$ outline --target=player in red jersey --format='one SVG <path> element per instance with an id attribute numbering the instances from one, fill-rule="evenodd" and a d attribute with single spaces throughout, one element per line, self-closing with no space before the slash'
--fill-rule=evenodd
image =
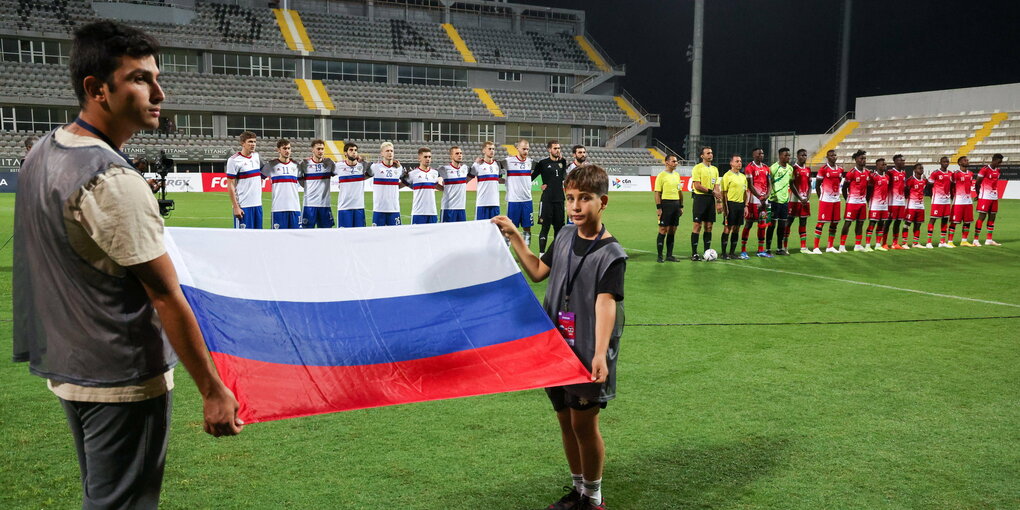
<path id="1" fill-rule="evenodd" d="M 924 209 L 925 189 L 927 185 L 927 181 L 924 177 L 924 172 L 923 165 L 919 163 L 914 165 L 913 174 L 905 183 L 908 195 L 907 199 L 906 222 L 906 227 L 904 234 L 912 227 L 913 233 L 913 248 L 925 248 L 919 243 L 921 226 L 924 222 Z"/>
<path id="2" fill-rule="evenodd" d="M 972 194 L 974 183 L 974 174 L 968 168 L 970 159 L 962 155 L 958 160 L 958 169 L 952 173 L 953 190 L 954 199 L 948 238 L 948 243 L 952 245 L 955 234 L 956 226 L 963 223 L 960 246 L 973 246 L 967 239 L 969 234 L 970 226 L 973 219 L 973 201 Z"/>
<path id="3" fill-rule="evenodd" d="M 827 248 L 825 252 L 837 253 L 834 243 L 839 221 L 841 216 L 840 205 L 840 186 L 843 172 L 841 168 L 836 165 L 837 157 L 835 150 L 829 150 L 826 154 L 827 163 L 819 168 L 816 177 L 816 183 L 815 187 L 819 195 L 817 225 L 816 223 L 813 254 L 822 254 L 819 246 L 823 231 L 823 224 L 829 223 Z"/>
<path id="4" fill-rule="evenodd" d="M 800 219 L 798 232 L 800 237 L 801 253 L 812 253 L 807 247 L 807 224 L 810 213 L 810 195 L 811 191 L 810 180 L 811 169 L 806 165 L 807 161 L 807 151 L 800 148 L 797 152 L 797 161 L 794 165 L 793 183 L 790 189 L 792 196 L 789 203 L 789 216 L 785 226 L 784 244 L 781 248 L 788 253 L 788 239 L 795 217 Z"/>
<path id="5" fill-rule="evenodd" d="M 745 211 L 745 224 L 741 234 L 742 250 L 742 257 L 746 252 L 746 246 L 752 225 L 757 221 L 758 225 L 757 235 L 758 239 L 758 255 L 762 257 L 765 252 L 765 241 L 767 210 L 767 198 L 772 194 L 772 187 L 769 166 L 763 163 L 764 151 L 760 148 L 755 148 L 752 152 L 752 162 L 745 167 L 745 174 L 748 180 L 748 189 L 751 193 L 751 199 Z"/>
<path id="6" fill-rule="evenodd" d="M 955 246 L 946 243 L 947 226 L 950 218 L 953 190 L 951 173 L 948 169 L 949 157 L 943 156 L 940 160 L 940 168 L 933 172 L 927 179 L 932 185 L 932 199 L 928 227 L 928 240 L 925 248 L 932 248 L 932 236 L 936 219 L 941 219 L 941 234 L 939 247 L 955 248 Z"/>
<path id="7" fill-rule="evenodd" d="M 846 211 L 844 217 L 844 223 L 841 235 L 839 253 L 846 253 L 845 243 L 851 223 L 855 223 L 855 244 L 854 251 L 867 251 L 861 244 L 863 236 L 863 225 L 867 215 L 867 201 L 871 194 L 871 184 L 870 173 L 866 166 L 866 151 L 858 150 L 852 155 L 856 166 L 846 173 L 842 189 L 843 196 L 846 200 Z"/>
<path id="8" fill-rule="evenodd" d="M 978 190 L 978 216 L 973 243 L 974 246 L 980 246 L 979 238 L 986 215 L 988 219 L 988 231 L 985 246 L 1000 246 L 993 239 L 994 224 L 998 208 L 998 201 L 999 197 L 998 184 L 1001 174 L 999 168 L 1003 159 L 1003 154 L 994 154 L 990 164 L 981 169 L 975 181 L 975 186 Z"/>
<path id="9" fill-rule="evenodd" d="M 875 251 L 888 251 L 889 248 L 885 236 L 889 222 L 889 206 L 892 183 L 890 177 L 886 172 L 886 162 L 884 158 L 877 158 L 876 163 L 876 170 L 870 175 L 869 216 L 870 220 L 867 230 L 864 251 L 872 251 L 871 244 L 872 234 L 875 233 Z"/>
<path id="10" fill-rule="evenodd" d="M 907 230 L 902 230 L 902 241 L 900 237 L 901 227 L 901 222 L 906 219 L 906 208 L 907 204 L 906 189 L 905 183 L 907 178 L 907 173 L 904 169 L 905 163 L 903 156 L 898 154 L 893 157 L 894 168 L 887 172 L 892 183 L 892 190 L 890 200 L 890 215 L 891 229 L 893 236 L 892 249 L 909 249 L 907 242 Z M 887 228 L 887 234 L 891 230 Z"/>

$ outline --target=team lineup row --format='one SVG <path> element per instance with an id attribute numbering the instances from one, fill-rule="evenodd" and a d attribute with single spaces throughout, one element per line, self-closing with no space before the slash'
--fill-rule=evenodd
<path id="1" fill-rule="evenodd" d="M 228 159 L 226 169 L 236 228 L 262 228 L 262 179 L 270 179 L 272 183 L 272 228 L 321 228 L 334 226 L 330 198 L 330 182 L 335 175 L 339 186 L 336 225 L 343 228 L 366 226 L 365 212 L 364 181 L 371 179 L 373 194 L 372 226 L 400 225 L 399 188 L 406 187 L 413 189 L 412 224 L 440 222 L 434 190 L 443 191 L 439 208 L 442 222 L 466 221 L 466 188 L 469 181 L 477 178 L 476 219 L 488 219 L 500 215 L 500 184 L 506 184 L 507 214 L 518 228 L 523 228 L 525 240 L 529 245 L 533 223 L 532 181 L 541 176 L 543 180 L 539 223 L 543 225 L 539 250 L 544 252 L 549 228 L 558 232 L 565 219 L 562 181 L 567 173 L 586 162 L 586 147 L 579 145 L 573 147 L 573 161 L 569 163 L 562 157 L 560 144 L 554 140 L 546 144 L 550 157 L 534 164 L 529 156 L 529 141 L 521 139 L 515 146 L 518 154 L 496 161 L 494 142 L 483 142 L 480 157 L 469 163 L 465 162 L 464 150 L 457 146 L 449 148 L 449 163 L 432 169 L 432 151 L 425 147 L 418 149 L 418 165 L 412 168 L 403 166 L 394 156 L 394 145 L 387 141 L 380 145 L 380 160 L 370 164 L 360 153 L 356 142 L 345 143 L 343 160 L 338 162 L 326 157 L 324 140 L 312 140 L 310 156 L 299 161 L 293 160 L 291 143 L 285 139 L 278 140 L 276 146 L 277 157 L 264 163 L 256 151 L 257 137 L 252 131 L 240 134 L 241 150 Z M 299 186 L 304 188 L 303 206 L 299 196 Z"/>
<path id="2" fill-rule="evenodd" d="M 915 164 L 909 177 L 902 154 L 893 157 L 893 168 L 889 169 L 884 158 L 877 158 L 873 169 L 867 167 L 866 152 L 858 149 L 852 156 L 855 165 L 847 171 L 839 167 L 835 150 L 827 151 L 825 164 L 814 174 L 815 188 L 819 197 L 813 250 L 807 247 L 807 226 L 811 212 L 812 171 L 807 165 L 807 150 L 797 150 L 797 163 L 790 164 L 791 154 L 788 148 L 780 148 L 777 162 L 769 166 L 763 163 L 764 150 L 757 148 L 752 153 L 753 161 L 744 168 L 741 155 L 730 156 L 730 168 L 722 176 L 712 163 L 714 155 L 711 147 L 703 147 L 700 156 L 701 162 L 693 168 L 690 184 L 693 202 L 692 261 L 715 260 L 716 252 L 711 249 L 712 229 L 717 214 L 723 214 L 722 259 L 749 259 L 746 247 L 751 230 L 757 222 L 758 257 L 770 258 L 774 255 L 789 255 L 788 244 L 792 225 L 799 218 L 799 232 L 802 254 L 823 254 L 820 245 L 825 223 L 829 223 L 826 253 L 847 253 L 846 242 L 852 224 L 855 228 L 855 251 L 863 252 L 931 248 L 936 220 L 941 220 L 939 247 L 953 248 L 956 229 L 962 224 L 961 246 L 981 246 L 980 235 L 987 218 L 987 235 L 984 245 L 999 246 L 992 238 L 998 206 L 1001 154 L 993 155 L 991 162 L 975 174 L 969 168 L 969 159 L 964 156 L 957 158 L 958 169 L 949 170 L 950 158 L 942 156 L 939 168 L 925 178 L 923 164 Z M 668 156 L 665 169 L 657 177 L 653 190 L 659 224 L 657 246 L 658 262 L 677 261 L 673 254 L 675 232 L 684 208 L 676 157 Z M 921 244 L 921 229 L 925 221 L 924 195 L 929 191 L 932 197 L 926 244 Z M 976 191 L 978 215 L 973 237 L 969 238 L 974 215 L 973 195 Z M 841 216 L 844 221 L 837 249 L 835 240 Z M 698 251 L 699 235 L 703 242 L 705 256 Z M 738 256 L 736 249 L 738 235 L 742 245 Z M 776 251 L 771 249 L 776 237 Z M 869 221 L 865 235 L 864 222 Z"/>

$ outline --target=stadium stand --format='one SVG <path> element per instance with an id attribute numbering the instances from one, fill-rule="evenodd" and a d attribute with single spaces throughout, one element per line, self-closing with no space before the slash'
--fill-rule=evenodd
<path id="1" fill-rule="evenodd" d="M 236 132 L 252 128 L 264 138 L 334 139 L 333 134 L 359 132 L 345 123 L 401 125 L 397 128 L 375 132 L 366 127 L 358 144 L 378 144 L 377 136 L 392 136 L 405 160 L 414 161 L 413 149 L 420 145 L 447 147 L 467 129 L 482 129 L 461 146 L 477 147 L 479 137 L 492 138 L 505 156 L 505 145 L 533 132 L 533 159 L 545 158 L 543 141 L 554 134 L 566 146 L 584 142 L 599 162 L 609 166 L 655 166 L 661 163 L 644 147 L 659 119 L 649 115 L 613 82 L 599 86 L 599 93 L 571 93 L 571 83 L 603 83 L 624 73 L 583 33 L 583 12 L 543 8 L 518 12 L 475 0 L 455 4 L 452 18 L 437 1 L 395 0 L 372 5 L 354 0 L 337 3 L 304 0 L 297 11 L 263 8 L 246 1 L 163 2 L 146 0 L 132 3 L 131 23 L 159 37 L 164 47 L 161 82 L 167 94 L 163 113 L 175 128 L 136 137 L 125 150 L 133 154 L 158 152 L 162 148 L 178 147 L 178 163 L 209 162 L 234 152 Z M 0 157 L 21 157 L 23 139 L 30 134 L 43 132 L 72 119 L 77 105 L 65 69 L 74 27 L 98 18 L 97 13 L 118 17 L 117 5 L 80 0 L 0 0 L 0 42 L 4 43 L 0 61 Z M 601 148 L 610 138 L 619 149 Z M 186 23 L 174 16 L 185 11 Z"/>

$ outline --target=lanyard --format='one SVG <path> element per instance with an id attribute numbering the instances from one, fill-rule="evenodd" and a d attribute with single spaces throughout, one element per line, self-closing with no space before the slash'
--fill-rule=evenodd
<path id="1" fill-rule="evenodd" d="M 133 163 L 128 156 L 118 149 L 117 147 L 107 135 L 94 126 L 78 117 L 74 121 L 74 123 L 95 135 L 108 145 L 109 147 L 119 155 L 128 163 L 128 167 L 134 169 L 135 167 Z"/>
<path id="2" fill-rule="evenodd" d="M 604 224 L 599 233 L 589 246 L 581 258 L 576 269 L 574 271 L 571 277 L 570 272 L 570 265 L 573 254 L 573 245 L 568 252 L 566 290 L 565 301 L 569 307 L 569 299 L 573 289 L 573 286 L 586 258 L 602 238 L 606 231 Z"/>

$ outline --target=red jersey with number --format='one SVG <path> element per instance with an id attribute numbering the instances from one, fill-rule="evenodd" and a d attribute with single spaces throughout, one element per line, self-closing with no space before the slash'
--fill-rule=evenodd
<path id="1" fill-rule="evenodd" d="M 998 182 L 1002 172 L 997 168 L 994 169 L 989 166 L 986 166 L 979 171 L 978 175 L 983 178 L 980 185 L 979 194 L 978 198 L 982 200 L 999 200 L 998 187 Z"/>
<path id="2" fill-rule="evenodd" d="M 908 191 L 908 209 L 924 209 L 924 190 L 927 182 L 923 177 L 919 178 L 912 176 L 906 181 L 906 187 Z"/>
<path id="3" fill-rule="evenodd" d="M 866 169 L 859 169 L 855 168 L 847 172 L 845 177 L 848 183 L 847 204 L 858 203 L 863 204 L 867 202 L 867 189 L 870 178 L 869 173 Z"/>
<path id="4" fill-rule="evenodd" d="M 758 191 L 760 195 L 764 196 L 768 190 L 770 171 L 769 167 L 763 163 L 759 165 L 752 161 L 745 168 L 745 174 L 752 179 L 752 186 Z M 760 200 L 755 197 L 753 193 L 751 195 L 751 204 L 761 204 Z"/>
<path id="5" fill-rule="evenodd" d="M 951 193 L 952 183 L 952 176 L 950 171 L 937 169 L 928 177 L 928 181 L 933 184 L 932 191 L 932 204 L 947 205 L 952 203 L 952 197 Z"/>
<path id="6" fill-rule="evenodd" d="M 871 181 L 873 184 L 873 188 L 871 200 L 869 205 L 869 209 L 883 211 L 888 210 L 889 204 L 890 187 L 889 185 L 891 180 L 888 173 L 881 174 L 874 171 L 871 175 Z"/>
<path id="7" fill-rule="evenodd" d="M 956 204 L 964 205 L 973 203 L 972 196 L 974 174 L 970 171 L 957 170 L 953 172 L 952 181 L 954 186 L 955 200 Z"/>
<path id="8" fill-rule="evenodd" d="M 794 164 L 793 184 L 802 198 L 810 195 L 810 179 L 811 169 L 806 166 L 801 166 Z"/>
<path id="9" fill-rule="evenodd" d="M 887 172 L 892 183 L 892 189 L 890 201 L 891 205 L 896 206 L 901 206 L 906 205 L 905 189 L 906 173 L 900 170 L 892 169 Z"/>
<path id="10" fill-rule="evenodd" d="M 819 194 L 819 200 L 823 202 L 837 203 L 840 202 L 840 187 L 842 176 L 842 169 L 830 166 L 827 164 L 820 168 L 817 176 L 822 178 Z"/>

